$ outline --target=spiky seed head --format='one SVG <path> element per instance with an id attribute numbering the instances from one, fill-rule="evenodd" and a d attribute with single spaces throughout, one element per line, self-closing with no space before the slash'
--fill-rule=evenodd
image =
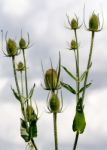
<path id="1" fill-rule="evenodd" d="M 17 53 L 17 46 L 15 41 L 9 38 L 6 45 L 8 57 L 9 55 L 11 57 L 16 55 Z"/>
<path id="2" fill-rule="evenodd" d="M 60 101 L 57 95 L 53 93 L 52 94 L 49 100 L 49 105 L 51 112 L 56 113 L 58 113 L 60 109 Z"/>
<path id="3" fill-rule="evenodd" d="M 24 64 L 20 61 L 17 66 L 17 71 L 24 71 L 25 69 L 25 68 Z"/>
<path id="4" fill-rule="evenodd" d="M 71 28 L 75 30 L 76 29 L 78 29 L 78 20 L 73 18 L 71 21 Z"/>
<path id="5" fill-rule="evenodd" d="M 23 39 L 25 38 L 21 38 L 19 42 L 19 45 L 20 49 L 26 49 L 27 47 L 26 41 Z"/>
<path id="6" fill-rule="evenodd" d="M 71 41 L 70 49 L 73 50 L 77 49 L 78 47 L 78 45 L 76 41 L 74 40 Z"/>
<path id="7" fill-rule="evenodd" d="M 57 77 L 58 79 L 57 71 L 54 69 L 48 69 L 45 74 L 44 80 L 46 88 L 49 90 L 51 90 L 57 88 L 56 85 L 57 87 Z"/>
<path id="8" fill-rule="evenodd" d="M 99 16 L 94 13 L 93 13 L 89 20 L 89 30 L 92 31 L 97 31 L 99 27 Z"/>

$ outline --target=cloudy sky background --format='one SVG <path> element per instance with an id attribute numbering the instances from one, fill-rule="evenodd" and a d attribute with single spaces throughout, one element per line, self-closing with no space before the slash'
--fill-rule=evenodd
<path id="1" fill-rule="evenodd" d="M 45 69 L 50 68 L 50 63 L 49 58 L 51 57 L 54 67 L 57 67 L 59 49 L 60 50 L 62 59 L 62 64 L 66 66 L 70 69 L 75 73 L 74 62 L 74 58 L 72 53 L 67 50 L 67 41 L 70 41 L 74 36 L 72 31 L 67 30 L 64 26 L 67 25 L 66 13 L 70 15 L 71 19 L 73 17 L 75 12 L 79 17 L 81 23 L 83 16 L 83 8 L 85 3 L 85 16 L 86 24 L 88 24 L 88 19 L 94 9 L 96 13 L 103 13 L 104 17 L 104 27 L 102 32 L 96 33 L 95 40 L 93 58 L 93 64 L 90 75 L 89 80 L 93 82 L 92 86 L 87 90 L 85 105 L 85 109 L 87 124 L 84 134 L 80 136 L 77 150 L 107 150 L 107 116 L 106 118 L 107 110 L 107 70 L 106 66 L 107 62 L 107 20 L 106 16 L 107 12 L 107 2 L 104 0 L 36 0 L 0 0 L 0 29 L 3 29 L 5 33 L 8 29 L 8 35 L 18 41 L 20 34 L 22 28 L 24 37 L 26 37 L 26 33 L 29 32 L 31 41 L 34 45 L 26 53 L 27 57 L 27 61 L 29 82 L 29 87 L 31 87 L 35 81 L 37 87 L 33 98 L 36 100 L 39 108 L 40 119 L 38 123 L 38 137 L 36 140 L 39 150 L 54 150 L 53 140 L 53 136 L 52 115 L 45 112 L 46 104 L 47 91 L 44 91 L 40 85 L 43 80 L 42 72 L 41 67 L 41 59 Z M 13 96 L 10 87 L 15 85 L 12 71 L 11 60 L 5 57 L 1 51 L 0 54 L 0 122 L 0 150 L 21 150 L 25 149 L 25 144 L 19 133 L 20 127 L 20 122 L 19 118 L 21 117 L 20 110 L 20 106 Z M 64 107 L 64 112 L 61 114 L 59 114 L 58 126 L 59 132 L 59 150 L 68 150 L 72 149 L 73 144 L 75 135 L 72 130 L 72 121 L 74 116 L 75 104 L 75 97 L 63 89 Z M 90 40 L 90 32 L 88 32 L 82 27 L 78 32 L 79 41 L 81 50 L 81 70 L 84 70 L 86 66 L 86 62 L 89 50 Z M 62 70 L 61 76 L 65 81 L 74 84 Z"/>

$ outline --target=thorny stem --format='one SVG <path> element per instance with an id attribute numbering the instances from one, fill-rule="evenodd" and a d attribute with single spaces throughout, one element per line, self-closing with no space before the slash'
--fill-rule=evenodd
<path id="1" fill-rule="evenodd" d="M 76 150 L 78 140 L 79 136 L 79 132 L 76 133 L 75 141 L 73 146 L 73 150 Z"/>
<path id="2" fill-rule="evenodd" d="M 82 95 L 82 105 L 84 100 L 85 95 L 86 87 L 88 77 L 90 65 L 91 63 L 92 53 L 94 41 L 94 37 L 95 33 L 96 32 L 92 31 L 91 40 L 90 50 L 89 55 L 87 67 L 87 70 L 84 82 L 84 89 Z"/>
<path id="3" fill-rule="evenodd" d="M 76 69 L 76 74 L 78 81 L 76 82 L 77 86 L 77 103 L 79 100 L 79 92 L 80 84 L 79 80 L 80 76 L 79 69 L 79 50 L 77 45 L 77 56 Z M 76 43 L 78 45 L 77 33 L 75 29 L 74 31 L 75 35 Z"/>
<path id="4" fill-rule="evenodd" d="M 57 113 L 53 113 L 53 118 L 54 130 L 54 138 L 55 146 L 55 150 L 58 150 L 58 142 L 57 129 Z"/>
<path id="5" fill-rule="evenodd" d="M 38 150 L 36 145 L 33 139 L 31 139 L 32 145 L 34 146 L 35 150 Z"/>
<path id="6" fill-rule="evenodd" d="M 15 81 L 16 85 L 17 91 L 20 97 L 21 108 L 23 116 L 25 119 L 26 121 L 26 115 L 23 103 L 21 97 L 20 89 L 19 86 L 17 76 L 15 65 L 15 57 L 13 55 L 12 59 L 13 69 Z M 26 124 L 27 124 L 27 123 L 26 122 Z"/>
<path id="7" fill-rule="evenodd" d="M 27 75 L 27 68 L 26 63 L 25 52 L 23 48 L 22 53 L 23 51 L 23 56 L 25 69 L 25 83 L 26 93 L 27 105 L 27 107 L 29 103 L 28 102 L 28 88 Z"/>
<path id="8" fill-rule="evenodd" d="M 26 94 L 27 106 L 29 105 L 28 94 L 28 88 L 27 75 L 27 69 L 26 62 L 25 53 L 24 49 L 22 49 L 24 62 L 25 70 L 25 82 Z M 33 139 L 31 139 L 32 145 L 34 146 L 35 150 L 37 150 L 36 144 L 35 143 Z"/>
<path id="9" fill-rule="evenodd" d="M 78 46 L 77 47 L 77 50 L 74 51 L 75 58 L 76 66 L 76 75 L 77 79 L 76 84 L 76 94 L 77 104 L 79 101 L 79 96 L 80 84 L 79 80 L 80 76 L 79 69 L 79 51 Z M 77 131 L 76 135 L 73 147 L 73 150 L 75 150 L 77 145 L 79 134 Z M 74 31 L 76 42 L 77 45 L 78 45 L 78 44 L 77 33 L 75 29 Z M 77 52 L 77 53 L 76 54 L 76 52 Z"/>
<path id="10" fill-rule="evenodd" d="M 17 90 L 19 95 L 22 95 L 20 93 L 20 89 L 18 83 L 17 75 L 15 65 L 15 57 L 13 55 L 12 60 L 13 68 L 15 80 Z"/>
<path id="11" fill-rule="evenodd" d="M 23 78 L 22 71 L 20 72 L 21 76 L 21 82 L 22 94 L 23 96 L 23 90 L 24 92 L 23 87 Z"/>

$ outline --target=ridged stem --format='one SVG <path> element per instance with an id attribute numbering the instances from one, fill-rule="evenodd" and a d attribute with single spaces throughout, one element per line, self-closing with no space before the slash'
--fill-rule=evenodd
<path id="1" fill-rule="evenodd" d="M 73 147 L 73 150 L 76 150 L 78 140 L 79 136 L 79 133 L 77 131 L 76 135 Z"/>
<path id="2" fill-rule="evenodd" d="M 85 95 L 86 87 L 86 86 L 88 78 L 90 66 L 91 64 L 92 53 L 93 49 L 94 39 L 95 32 L 92 31 L 91 40 L 90 50 L 89 55 L 87 66 L 87 70 L 84 82 L 84 89 L 82 95 L 82 105 L 83 103 Z"/>
<path id="3" fill-rule="evenodd" d="M 33 139 L 31 139 L 32 144 L 35 149 L 36 150 L 38 150 L 36 145 Z"/>
<path id="4" fill-rule="evenodd" d="M 27 75 L 27 68 L 26 63 L 25 52 L 23 48 L 22 53 L 23 51 L 23 57 L 25 69 L 25 83 L 26 93 L 27 103 L 27 107 L 29 103 L 28 100 L 28 88 Z"/>
<path id="5" fill-rule="evenodd" d="M 57 113 L 53 113 L 53 119 L 54 131 L 54 140 L 55 146 L 55 150 L 58 150 L 58 142 L 57 129 Z"/>
<path id="6" fill-rule="evenodd" d="M 80 80 L 80 75 L 79 66 L 80 68 L 79 63 L 79 51 L 78 44 L 77 33 L 75 29 L 74 32 L 77 46 L 77 48 L 74 52 L 75 57 L 76 69 L 76 75 L 77 79 L 76 84 L 76 101 L 77 99 L 76 103 L 77 101 L 76 106 L 78 104 L 79 100 L 79 95 L 80 85 L 79 78 Z M 73 150 L 76 150 L 77 143 L 78 143 L 79 134 L 77 131 L 75 138 L 74 145 L 73 146 Z"/>
<path id="7" fill-rule="evenodd" d="M 25 119 L 26 121 L 26 115 L 23 103 L 21 99 L 21 94 L 18 82 L 16 70 L 15 63 L 15 57 L 13 56 L 12 58 L 13 70 L 15 80 L 17 91 L 20 97 L 21 108 L 23 116 Z"/>

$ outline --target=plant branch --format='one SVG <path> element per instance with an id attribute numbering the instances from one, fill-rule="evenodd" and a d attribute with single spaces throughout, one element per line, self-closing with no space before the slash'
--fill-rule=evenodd
<path id="1" fill-rule="evenodd" d="M 73 150 L 76 150 L 78 140 L 79 136 L 79 133 L 77 131 L 76 135 L 73 147 Z"/>
<path id="2" fill-rule="evenodd" d="M 35 149 L 36 150 L 38 150 L 36 145 L 33 139 L 31 139 L 32 144 Z"/>
<path id="3" fill-rule="evenodd" d="M 80 75 L 79 70 L 79 50 L 78 46 L 77 47 L 77 53 L 76 66 L 76 74 L 78 81 L 76 82 L 77 86 L 77 104 L 79 100 L 79 94 L 80 84 L 79 80 L 80 76 L 79 73 Z M 76 41 L 77 46 L 78 45 L 78 43 L 77 34 L 76 30 L 74 30 L 75 37 Z"/>
<path id="4" fill-rule="evenodd" d="M 83 105 L 84 98 L 85 96 L 86 86 L 88 78 L 90 65 L 91 63 L 92 53 L 93 49 L 94 39 L 95 32 L 92 31 L 91 40 L 90 50 L 89 55 L 87 66 L 87 70 L 84 82 L 84 89 L 82 95 L 82 103 Z"/>
<path id="5" fill-rule="evenodd" d="M 23 116 L 25 119 L 26 121 L 26 115 L 24 105 L 21 98 L 21 95 L 19 86 L 17 76 L 15 64 L 15 57 L 12 57 L 13 70 L 14 74 L 15 81 L 16 85 L 17 91 L 20 97 L 21 108 Z M 27 123 L 26 122 L 26 124 L 27 124 Z"/>
<path id="6" fill-rule="evenodd" d="M 54 130 L 54 136 L 55 146 L 55 150 L 58 150 L 58 143 L 57 130 L 57 113 L 53 113 L 53 118 Z"/>
<path id="7" fill-rule="evenodd" d="M 79 78 L 80 80 L 80 75 L 79 71 L 80 73 L 79 69 L 80 65 L 79 67 L 79 51 L 78 44 L 77 33 L 75 29 L 74 32 L 77 46 L 77 50 L 74 51 L 75 58 L 76 66 L 76 76 L 78 80 L 76 82 L 76 96 L 77 102 L 76 106 L 78 103 L 80 98 L 79 97 L 80 85 Z M 77 132 L 75 138 L 74 145 L 73 146 L 73 150 L 77 149 L 76 148 L 79 136 L 79 132 Z M 77 52 L 77 53 L 76 54 L 76 52 Z"/>
<path id="8" fill-rule="evenodd" d="M 23 83 L 23 76 L 22 71 L 20 72 L 21 78 L 21 84 L 22 92 L 22 96 L 24 94 Z"/>

